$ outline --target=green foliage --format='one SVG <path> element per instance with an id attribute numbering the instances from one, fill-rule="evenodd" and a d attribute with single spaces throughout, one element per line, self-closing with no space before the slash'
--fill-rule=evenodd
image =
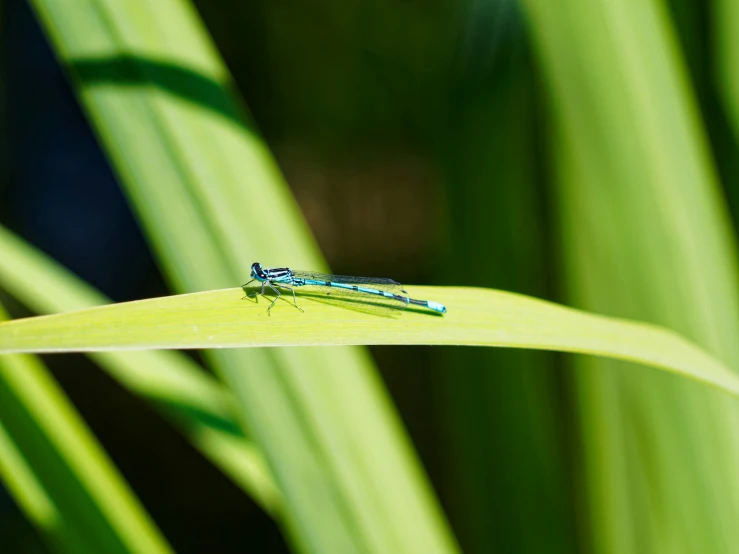
<path id="1" fill-rule="evenodd" d="M 684 334 L 736 370 L 739 366 L 739 294 L 735 238 L 707 148 L 707 138 L 675 39 L 670 17 L 661 2 L 552 2 L 527 0 L 538 54 L 551 91 L 553 160 L 562 233 L 567 298 L 579 308 L 666 325 Z M 578 359 L 573 385 L 577 395 L 587 489 L 582 498 L 591 527 L 586 540 L 597 552 L 722 552 L 733 541 L 734 521 L 738 515 L 737 405 L 702 390 L 623 370 L 621 363 Z"/>
<path id="2" fill-rule="evenodd" d="M 739 501 L 737 402 L 739 391 L 739 294 L 735 235 L 726 206 L 738 207 L 738 12 L 735 1 L 655 0 L 496 0 L 430 3 L 240 3 L 218 0 L 197 5 L 278 152 L 314 230 L 326 244 L 343 242 L 369 267 L 413 267 L 455 287 L 407 287 L 412 296 L 446 303 L 445 317 L 410 309 L 397 318 L 385 318 L 300 295 L 304 314 L 281 300 L 268 317 L 265 300 L 241 300 L 251 261 L 322 271 L 327 267 L 269 149 L 237 95 L 230 75 L 193 7 L 184 0 L 35 0 L 31 2 L 120 181 L 166 279 L 178 295 L 116 305 L 11 233 L 0 227 L 0 288 L 37 314 L 55 314 L 0 324 L 0 478 L 52 549 L 86 552 L 166 552 L 167 546 L 39 360 L 18 352 L 84 352 L 123 387 L 148 403 L 279 523 L 295 552 L 454 553 L 456 541 L 382 382 L 365 351 L 348 345 L 436 345 L 432 352 L 395 348 L 382 365 L 391 384 L 401 373 L 424 377 L 393 391 L 466 552 L 732 552 Z M 184 354 L 156 349 L 201 348 L 211 374 Z M 375 233 L 382 257 L 361 245 Z M 397 159 L 401 177 L 381 172 Z M 542 351 L 589 354 L 563 359 Z M 532 297 L 555 297 L 578 310 Z M 456 348 L 456 344 L 510 348 Z"/>

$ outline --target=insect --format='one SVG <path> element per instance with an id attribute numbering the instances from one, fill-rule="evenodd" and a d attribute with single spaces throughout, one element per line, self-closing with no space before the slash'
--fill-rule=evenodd
<path id="1" fill-rule="evenodd" d="M 251 267 L 251 280 L 241 287 L 246 294 L 246 287 L 255 280 L 262 284 L 260 294 L 264 297 L 265 287 L 269 287 L 277 296 L 267 309 L 268 314 L 281 295 L 281 291 L 288 291 L 292 293 L 295 307 L 302 312 L 305 311 L 297 305 L 295 287 L 309 287 L 323 295 L 337 297 L 347 301 L 368 304 L 379 311 L 391 311 L 404 310 L 409 304 L 420 306 L 441 314 L 446 313 L 446 306 L 433 301 L 417 300 L 409 297 L 402 284 L 389 279 L 342 276 L 304 271 L 292 270 L 288 268 L 264 269 L 261 264 L 254 262 Z"/>

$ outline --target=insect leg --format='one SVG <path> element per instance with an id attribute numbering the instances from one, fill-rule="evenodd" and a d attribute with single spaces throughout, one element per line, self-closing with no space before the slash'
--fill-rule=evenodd
<path id="1" fill-rule="evenodd" d="M 294 306 L 302 312 L 304 312 L 303 308 L 298 307 L 296 301 L 296 297 L 295 293 L 294 288 L 285 285 L 274 283 L 274 285 L 280 288 L 288 290 L 293 293 L 294 301 Z"/>
<path id="2" fill-rule="evenodd" d="M 263 290 L 265 285 L 269 286 L 276 294 L 277 295 L 268 308 L 267 313 L 268 311 L 268 315 L 271 315 L 270 312 L 271 309 L 280 297 L 281 295 L 280 291 L 276 289 L 272 286 L 272 283 L 268 281 L 264 281 L 263 284 Z"/>
<path id="3" fill-rule="evenodd" d="M 241 286 L 242 289 L 246 289 L 244 288 L 246 287 L 256 279 L 253 279 Z M 244 290 L 245 294 L 245 296 L 241 298 L 243 299 L 251 296 Z"/>
<path id="4" fill-rule="evenodd" d="M 262 287 L 261 292 L 247 293 L 246 296 L 241 299 L 248 297 L 251 298 L 255 298 L 260 295 L 264 296 L 265 285 L 268 283 L 264 280 L 262 283 Z M 251 283 L 251 282 L 252 281 L 248 282 Z"/>

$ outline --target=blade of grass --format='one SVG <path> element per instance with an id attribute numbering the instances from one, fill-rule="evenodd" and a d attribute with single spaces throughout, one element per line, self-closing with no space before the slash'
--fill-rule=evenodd
<path id="1" fill-rule="evenodd" d="M 739 148 L 739 34 L 739 5 L 731 0 L 717 0 L 711 7 L 707 16 L 710 24 L 706 31 L 710 59 L 714 62 L 704 64 L 711 79 L 706 79 L 706 86 L 717 94 L 717 106 L 713 122 L 714 143 L 720 169 L 724 178 L 725 188 L 734 220 L 739 220 L 739 164 L 736 159 Z"/>
<path id="2" fill-rule="evenodd" d="M 529 348 L 592 354 L 639 362 L 693 378 L 739 396 L 739 379 L 730 369 L 675 333 L 652 325 L 590 314 L 548 302 L 512 293 L 481 289 L 426 287 L 407 287 L 408 292 L 434 295 L 448 306 L 450 313 L 438 317 L 420 312 L 407 312 L 402 319 L 392 320 L 302 298 L 305 314 L 288 305 L 273 309 L 272 317 L 266 315 L 266 304 L 238 302 L 244 292 L 240 289 L 229 289 L 117 304 L 62 314 L 36 317 L 0 323 L 0 353 L 27 352 L 51 352 L 153 348 L 214 348 L 268 346 L 317 346 L 351 344 L 445 344 Z"/>
<path id="3" fill-rule="evenodd" d="M 32 469 L 26 462 L 21 452 L 0 421 L 0 478 L 22 511 L 41 533 L 42 537 L 59 550 L 63 549 L 65 544 L 74 540 L 73 537 L 64 537 L 64 531 L 70 527 L 64 524 L 62 516 L 41 484 L 36 478 Z M 0 358 L 1 365 L 4 358 Z"/>
<path id="4" fill-rule="evenodd" d="M 556 132 L 552 138 L 565 246 L 568 295 L 576 306 L 613 315 L 643 319 L 677 330 L 735 369 L 739 360 L 739 310 L 736 247 L 702 127 L 663 2 L 553 2 L 526 0 L 541 65 L 549 82 Z M 739 515 L 738 406 L 708 392 L 656 375 L 623 371 L 623 365 L 601 360 L 577 360 L 576 390 L 582 430 L 583 466 L 577 473 L 587 477 L 584 499 L 588 548 L 598 552 L 722 552 L 733 540 L 733 522 Z"/>
<path id="5" fill-rule="evenodd" d="M 49 0 L 32 2 L 64 63 L 69 67 L 82 100 L 162 262 L 163 270 L 181 292 L 230 286 L 242 282 L 253 259 L 278 261 L 320 270 L 324 265 L 305 225 L 266 148 L 231 93 L 228 74 L 189 4 L 178 0 L 110 2 L 87 0 L 60 3 Z M 455 552 L 457 548 L 415 456 L 366 354 L 350 348 L 302 351 L 249 349 L 208 353 L 216 369 L 233 392 L 240 406 L 240 420 L 261 447 L 285 498 L 284 527 L 297 549 L 313 552 Z"/>
<path id="6" fill-rule="evenodd" d="M 228 390 L 208 375 L 188 357 L 172 352 L 109 352 L 105 353 L 91 353 L 90 357 L 129 391 L 149 401 L 207 457 L 256 500 L 265 511 L 274 514 L 280 501 L 279 492 L 274 484 L 261 454 L 253 443 L 244 434 L 232 415 L 234 400 Z M 52 313 L 109 304 L 109 300 L 63 267 L 0 225 L 0 286 L 28 307 L 40 313 Z"/>
<path id="7" fill-rule="evenodd" d="M 49 533 L 49 540 L 71 552 L 108 552 L 112 553 L 149 552 L 171 552 L 166 542 L 64 394 L 37 358 L 29 356 L 0 356 L 0 420 L 2 424 L 4 454 L 8 456 L 2 464 L 11 492 L 18 494 L 18 502 L 32 521 L 42 530 Z M 0 307 L 0 320 L 5 319 L 5 313 Z"/>
<path id="8" fill-rule="evenodd" d="M 715 4 L 713 21 L 715 25 L 714 56 L 716 60 L 717 83 L 719 92 L 727 113 L 734 134 L 735 140 L 739 140 L 739 33 L 739 5 L 731 0 L 718 0 Z M 737 183 L 728 183 L 729 188 L 737 189 Z"/>

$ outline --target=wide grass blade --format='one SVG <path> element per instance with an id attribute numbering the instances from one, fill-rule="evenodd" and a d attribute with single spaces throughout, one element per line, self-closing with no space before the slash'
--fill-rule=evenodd
<path id="1" fill-rule="evenodd" d="M 38 358 L 24 355 L 0 356 L 0 456 L 0 473 L 29 519 L 38 527 L 51 544 L 63 551 L 95 553 L 170 552 L 169 547 L 81 418 Z M 0 320 L 6 317 L 0 308 Z"/>
<path id="2" fill-rule="evenodd" d="M 124 303 L 62 314 L 22 319 L 0 324 L 0 353 L 27 352 L 68 352 L 154 348 L 215 348 L 269 346 L 317 346 L 359 344 L 445 344 L 480 346 L 501 346 L 593 354 L 640 362 L 690 377 L 739 396 L 739 379 L 730 369 L 675 333 L 650 325 L 590 314 L 548 302 L 511 293 L 480 289 L 427 287 L 407 287 L 408 292 L 436 297 L 448 306 L 450 312 L 443 317 L 417 311 L 406 313 L 402 319 L 388 319 L 302 298 L 306 313 L 299 312 L 291 305 L 285 304 L 268 316 L 265 303 L 241 302 L 242 289 L 229 289 Z"/>
<path id="3" fill-rule="evenodd" d="M 550 2 L 545 0 L 525 0 L 539 60 L 548 83 L 554 123 L 553 144 L 568 295 L 574 305 L 601 313 L 644 320 L 676 329 L 737 371 L 739 359 L 739 297 L 736 245 L 695 102 L 665 3 L 657 0 L 613 2 L 608 0 Z M 578 371 L 574 386 L 581 425 L 582 457 L 576 474 L 585 476 L 582 500 L 586 549 L 598 552 L 726 552 L 735 541 L 734 522 L 739 515 L 739 408 L 735 403 L 682 382 L 671 382 L 656 374 L 626 370 L 622 364 L 603 360 L 577 360 Z"/>
<path id="4" fill-rule="evenodd" d="M 325 265 L 265 145 L 231 91 L 230 77 L 190 4 L 180 0 L 107 2 L 100 0 L 35 0 L 33 4 L 63 63 L 68 67 L 81 99 L 155 249 L 166 275 L 180 291 L 206 290 L 239 284 L 246 278 L 251 261 L 321 270 Z M 292 543 L 300 551 L 348 554 L 354 552 L 453 552 L 457 548 L 395 413 L 365 353 L 353 349 L 271 350 L 244 349 L 208 352 L 209 360 L 237 399 L 239 420 L 262 448 L 285 500 L 282 521 Z"/>

